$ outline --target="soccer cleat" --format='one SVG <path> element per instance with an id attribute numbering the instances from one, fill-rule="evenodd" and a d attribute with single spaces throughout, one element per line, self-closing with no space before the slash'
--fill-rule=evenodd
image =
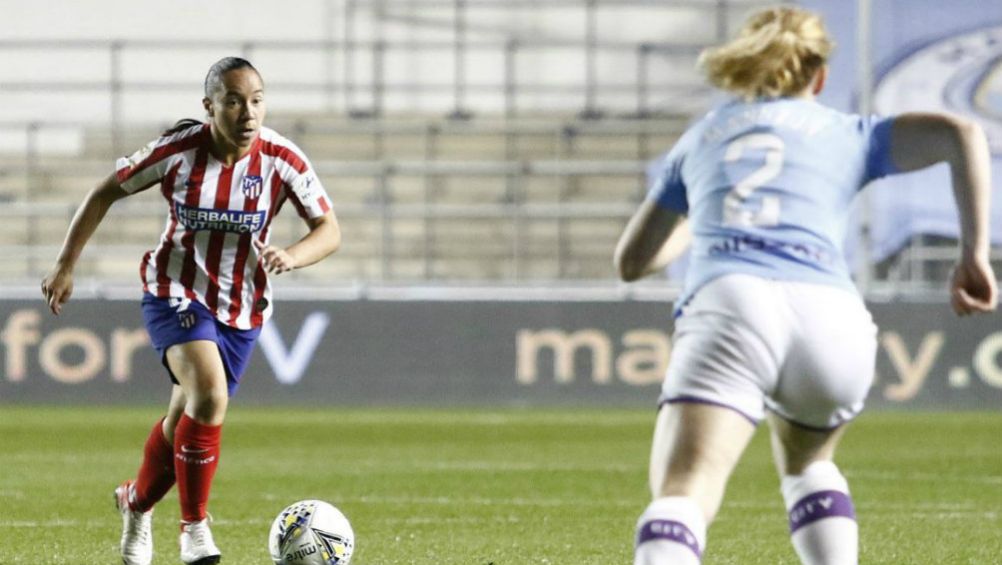
<path id="1" fill-rule="evenodd" d="M 220 551 L 214 542 L 209 526 L 210 517 L 206 517 L 202 520 L 195 522 L 182 522 L 180 538 L 180 552 L 181 560 L 187 565 L 216 565 L 221 559 Z"/>
<path id="2" fill-rule="evenodd" d="M 114 495 L 116 507 L 122 515 L 123 523 L 123 529 L 120 546 L 123 565 L 149 565 L 152 560 L 153 547 L 151 523 L 152 509 L 146 512 L 133 511 L 130 507 L 129 500 L 133 490 L 133 481 L 129 480 L 123 483 L 115 489 Z"/>

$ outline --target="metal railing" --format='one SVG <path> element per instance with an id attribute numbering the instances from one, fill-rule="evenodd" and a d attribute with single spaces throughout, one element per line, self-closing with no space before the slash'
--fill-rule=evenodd
<path id="1" fill-rule="evenodd" d="M 61 175 L 99 178 L 111 169 L 109 156 L 134 150 L 125 141 L 137 131 L 154 132 L 178 116 L 165 117 L 155 128 L 135 124 L 126 109 L 130 100 L 153 93 L 178 95 L 186 100 L 201 95 L 197 84 L 168 77 L 155 80 L 130 75 L 127 62 L 143 52 L 236 52 L 248 58 L 275 56 L 284 59 L 303 51 L 319 54 L 321 63 L 302 75 L 314 79 L 268 80 L 268 92 L 311 94 L 324 100 L 320 107 L 288 106 L 285 111 L 349 117 L 342 123 L 315 123 L 315 118 L 288 118 L 278 129 L 293 138 L 367 134 L 373 137 L 373 153 L 347 161 L 315 160 L 321 174 L 369 179 L 373 188 L 363 200 L 337 203 L 342 220 L 368 226 L 364 248 L 378 257 L 355 270 L 338 270 L 336 279 L 394 281 L 406 276 L 428 281 L 441 276 L 438 225 L 463 221 L 504 223 L 503 242 L 482 259 L 505 265 L 485 279 L 516 282 L 538 279 L 538 263 L 551 262 L 550 279 L 577 278 L 574 222 L 624 223 L 643 190 L 644 164 L 661 150 L 658 128 L 681 129 L 692 112 L 706 106 L 710 91 L 697 79 L 660 71 L 670 59 L 675 69 L 691 65 L 700 49 L 728 35 L 734 15 L 767 3 L 754 0 L 426 0 L 324 0 L 327 20 L 343 22 L 342 35 L 312 41 L 16 40 L 0 40 L 0 57 L 32 53 L 90 53 L 107 68 L 107 75 L 79 80 L 1 77 L 0 97 L 27 93 L 96 94 L 106 98 L 104 111 L 77 123 L 43 117 L 0 124 L 24 144 L 0 144 L 0 197 L 11 201 L 0 207 L 2 221 L 26 226 L 24 243 L 0 243 L 0 258 L 28 278 L 39 276 L 60 243 L 47 227 L 55 221 L 65 225 L 78 199 L 62 204 L 43 204 L 45 182 Z M 684 8 L 706 13 L 707 41 L 656 42 L 603 39 L 600 32 L 600 14 L 623 7 Z M 919 239 L 877 272 L 873 287 L 893 294 L 938 285 L 947 252 L 941 243 Z M 513 10 L 566 9 L 583 13 L 577 39 L 537 37 L 475 23 L 477 10 L 502 7 Z M 437 199 L 433 193 L 442 182 L 463 175 L 500 179 L 504 186 L 496 200 L 464 205 Z M 109 142 L 96 165 L 75 155 L 61 164 L 52 162 L 54 152 L 45 137 L 61 127 L 72 136 L 93 140 L 102 129 Z M 504 137 L 496 157 L 474 161 L 452 159 L 438 148 L 444 136 L 489 133 Z M 580 178 L 603 175 L 631 179 L 637 190 L 600 204 L 576 201 L 572 193 Z M 637 153 L 616 160 L 576 154 L 575 139 L 579 134 L 597 135 L 602 133 L 633 136 Z M 435 54 L 452 72 L 447 80 L 404 80 L 389 71 L 391 63 L 414 52 Z M 574 79 L 530 78 L 522 67 L 541 53 L 578 53 L 580 64 Z M 416 112 L 426 118 L 391 121 L 409 113 L 391 100 L 402 94 L 435 101 L 444 111 Z M 552 135 L 560 149 L 550 156 L 519 153 L 517 140 L 528 135 Z M 423 135 L 424 154 L 403 158 L 384 149 L 388 141 L 399 135 Z M 386 36 L 382 29 L 395 24 L 446 30 L 438 38 L 417 40 Z M 530 225 L 547 225 L 555 234 L 546 258 L 534 257 Z M 528 179 L 549 178 L 559 196 L 554 202 L 537 202 L 525 189 Z M 399 203 L 397 186 L 406 178 L 421 178 L 423 195 L 417 202 Z M 481 55 L 495 61 L 495 80 L 471 79 L 470 59 Z M 561 98 L 560 120 L 525 121 L 554 109 L 530 102 L 541 95 Z M 599 72 L 602 56 L 624 61 L 636 72 L 609 77 Z M 148 217 L 155 227 L 160 213 L 117 205 L 111 217 Z M 402 250 L 399 226 L 417 223 L 419 235 Z M 111 254 L 133 255 L 136 245 L 119 244 L 101 248 Z M 414 16 L 414 7 L 447 9 L 440 17 Z M 403 276 L 395 265 L 402 258 L 422 265 Z M 593 244 L 612 253 L 608 234 L 595 238 Z M 363 39 L 359 30 L 366 17 L 372 32 Z M 293 275 L 308 283 L 311 271 Z M 483 116 L 497 117 L 497 121 L 483 126 Z M 94 143 L 79 149 L 95 154 Z"/>
<path id="2" fill-rule="evenodd" d="M 575 277 L 573 224 L 578 221 L 622 222 L 643 189 L 644 162 L 665 147 L 650 142 L 658 133 L 640 131 L 659 126 L 651 117 L 679 116 L 705 104 L 707 89 L 696 79 L 653 70 L 667 57 L 690 67 L 700 49 L 725 36 L 734 13 L 765 2 L 750 0 L 552 0 L 542 3 L 519 0 L 320 0 L 324 6 L 323 40 L 242 41 L 130 39 L 0 40 L 0 58 L 52 52 L 86 58 L 107 71 L 68 80 L 62 73 L 39 79 L 37 73 L 1 77 L 0 97 L 29 93 L 98 95 L 104 102 L 84 124 L 61 123 L 44 114 L 20 124 L 0 124 L 23 141 L 21 162 L 0 162 L 0 195 L 20 204 L 5 205 L 4 218 L 28 224 L 25 243 L 5 246 L 3 252 L 12 262 L 26 261 L 25 272 L 35 277 L 60 241 L 45 227 L 58 219 L 65 223 L 72 205 L 38 203 L 55 196 L 45 186 L 69 175 L 97 180 L 110 170 L 108 154 L 119 155 L 134 150 L 125 139 L 138 128 L 128 110 L 131 102 L 152 94 L 188 99 L 202 96 L 197 85 L 169 73 L 137 73 L 135 63 L 141 59 L 155 67 L 158 54 L 235 52 L 250 59 L 293 61 L 304 51 L 318 56 L 293 79 L 264 77 L 276 99 L 290 92 L 324 100 L 320 107 L 302 106 L 300 100 L 284 110 L 353 117 L 347 125 L 316 127 L 308 117 L 279 130 L 295 139 L 370 129 L 377 149 L 348 163 L 319 158 L 307 147 L 322 175 L 349 175 L 369 179 L 374 189 L 362 200 L 337 204 L 342 220 L 374 226 L 368 248 L 379 254 L 377 271 L 358 274 L 388 280 L 396 278 L 395 266 L 400 252 L 398 228 L 406 222 L 421 224 L 418 250 L 409 249 L 423 264 L 417 277 L 435 278 L 439 262 L 437 226 L 451 222 L 505 222 L 508 226 L 503 257 L 505 278 L 524 281 L 532 256 L 533 236 L 524 228 L 546 224 L 555 232 L 553 277 Z M 706 41 L 650 42 L 602 36 L 602 16 L 623 8 L 694 10 L 706 15 Z M 582 16 L 567 19 L 581 22 L 572 39 L 483 24 L 482 12 L 501 8 L 531 13 L 556 9 Z M 477 162 L 453 160 L 438 147 L 444 136 L 475 128 L 483 115 L 501 119 L 490 127 L 504 136 L 499 155 Z M 606 127 L 637 139 L 636 154 L 614 163 L 607 158 L 578 159 L 575 141 L 581 129 L 599 130 Z M 435 199 L 435 188 L 457 175 L 489 177 L 504 184 L 500 196 L 489 203 L 460 205 Z M 636 188 L 621 199 L 598 206 L 573 200 L 582 175 L 626 176 Z M 408 78 L 391 73 L 392 64 L 416 52 L 435 57 L 451 72 L 446 79 Z M 90 143 L 80 151 L 102 155 L 96 164 L 78 157 L 55 163 L 46 136 L 61 126 Z M 448 119 L 390 125 L 384 118 L 409 112 L 392 100 L 402 94 L 436 102 Z M 563 77 L 533 76 L 525 67 L 543 54 L 575 54 L 574 72 Z M 409 159 L 383 152 L 384 141 L 410 128 L 425 137 L 425 154 Z M 551 155 L 520 154 L 514 139 L 528 131 L 553 136 L 560 151 Z M 555 109 L 532 101 L 541 96 L 560 99 L 556 109 L 573 125 L 524 125 L 518 120 Z M 401 179 L 419 177 L 425 195 L 417 202 L 401 203 L 395 199 Z M 559 195 L 554 202 L 540 202 L 525 191 L 527 180 L 545 177 Z M 602 57 L 614 57 L 636 72 L 608 77 L 599 72 Z M 398 26 L 444 31 L 411 39 L 386 31 Z M 95 133 L 107 127 L 108 151 L 95 151 Z M 493 73 L 471 73 L 473 59 L 492 62 Z M 148 114 L 142 118 L 167 120 L 179 117 Z M 676 117 L 671 127 L 675 131 L 685 119 Z M 635 121 L 625 126 L 622 117 Z"/>
<path id="3" fill-rule="evenodd" d="M 499 123 L 444 120 L 391 121 L 361 120 L 321 123 L 292 119 L 280 125 L 302 137 L 322 139 L 361 135 L 372 138 L 372 157 L 347 160 L 316 159 L 313 165 L 333 190 L 338 215 L 350 230 L 339 268 L 302 271 L 289 278 L 305 284 L 318 279 L 346 281 L 430 281 L 447 279 L 482 280 L 501 283 L 614 277 L 608 262 L 616 236 L 644 191 L 644 170 L 649 158 L 667 145 L 632 143 L 638 153 L 619 160 L 584 158 L 572 152 L 577 137 L 625 136 L 635 141 L 682 130 L 685 120 L 597 121 L 511 121 Z M 41 157 L 32 148 L 42 142 L 45 129 L 39 124 L 6 124 L 0 127 L 21 128 L 34 140 L 23 158 L 0 163 L 0 180 L 19 187 L 0 208 L 0 219 L 7 227 L 0 234 L 0 258 L 17 278 L 40 277 L 56 253 L 66 226 L 90 179 L 95 181 L 110 173 L 111 159 L 102 156 L 90 159 Z M 886 294 L 939 291 L 955 252 L 952 242 L 918 238 L 899 254 L 876 267 L 870 288 Z M 155 243 L 162 220 L 161 206 L 137 205 L 127 200 L 113 208 L 109 221 L 113 226 L 118 218 L 145 218 L 150 230 L 100 244 L 102 253 L 85 260 L 83 271 L 96 273 L 111 281 L 135 278 L 134 259 Z M 495 159 L 457 159 L 440 150 L 442 140 L 474 138 L 485 135 L 496 136 Z M 438 187 L 458 179 L 488 178 L 492 187 L 483 202 L 436 196 Z M 473 232 L 467 251 L 459 252 L 449 245 L 449 231 L 462 224 L 495 226 L 488 242 Z M 571 189 L 578 181 L 598 177 L 618 179 L 619 189 L 609 196 L 582 198 Z M 531 135 L 554 140 L 550 158 L 527 158 L 512 148 Z M 402 135 L 423 140 L 412 158 L 395 158 L 384 150 Z M 60 178 L 76 179 L 79 191 L 54 203 L 44 185 Z M 284 234 L 294 234 L 299 226 L 295 215 L 285 214 L 278 223 Z M 350 179 L 369 188 L 345 196 L 338 186 Z M 580 237 L 580 224 L 605 225 L 604 232 Z M 126 266 L 100 264 L 107 256 L 129 257 Z M 466 264 L 460 276 L 442 263 L 453 259 Z M 146 138 L 158 127 L 143 126 L 130 135 Z M 83 124 L 55 123 L 54 128 L 70 129 Z M 10 234 L 20 229 L 19 240 L 12 244 Z M 548 194 L 540 195 L 541 182 Z"/>
<path id="4" fill-rule="evenodd" d="M 391 113 L 408 113 L 407 109 L 388 112 L 385 100 L 388 95 L 402 93 L 440 98 L 451 97 L 449 117 L 466 119 L 474 115 L 467 101 L 469 93 L 502 94 L 497 112 L 486 113 L 510 118 L 537 115 L 553 108 L 525 108 L 519 97 L 530 95 L 559 96 L 570 101 L 577 95 L 585 101 L 576 109 L 564 106 L 566 113 L 587 118 L 610 116 L 640 118 L 688 112 L 703 108 L 711 90 L 698 82 L 678 83 L 654 80 L 650 71 L 653 58 L 659 55 L 683 55 L 693 58 L 706 44 L 602 43 L 601 50 L 628 54 L 635 59 L 637 74 L 631 82 L 602 82 L 588 70 L 584 84 L 527 81 L 518 77 L 517 58 L 540 51 L 581 49 L 576 42 L 511 40 L 507 41 L 468 41 L 463 50 L 502 52 L 504 63 L 497 83 L 474 83 L 459 77 L 452 83 L 388 81 L 385 75 L 385 60 L 393 50 L 406 54 L 415 50 L 447 52 L 455 48 L 450 42 L 362 41 L 351 42 L 254 42 L 240 46 L 242 55 L 251 58 L 256 50 L 365 50 L 372 53 L 372 81 L 367 83 L 268 81 L 268 91 L 275 94 L 310 93 L 323 95 L 329 104 L 321 111 L 361 118 L 379 118 Z M 107 96 L 106 122 L 113 136 L 115 150 L 125 149 L 118 141 L 124 129 L 132 126 L 124 115 L 125 97 L 132 93 L 173 93 L 196 97 L 200 95 L 191 81 L 171 81 L 129 80 L 121 71 L 123 53 L 129 50 L 162 49 L 216 50 L 229 48 L 233 43 L 208 41 L 188 42 L 180 45 L 150 40 L 81 41 L 69 40 L 56 43 L 30 40 L 2 40 L 0 44 L 0 57 L 20 49 L 89 50 L 108 52 L 110 75 L 104 79 L 83 81 L 3 80 L 3 91 L 8 93 L 45 92 L 99 94 Z M 633 99 L 631 104 L 611 101 L 603 105 L 602 96 Z M 654 90 L 661 93 L 662 103 L 651 101 Z M 368 100 L 364 103 L 358 93 L 365 89 Z"/>
<path id="5" fill-rule="evenodd" d="M 581 279 L 582 269 L 572 267 L 584 260 L 584 278 L 595 270 L 591 265 L 597 261 L 611 277 L 611 254 L 617 231 L 635 208 L 634 198 L 602 202 L 539 202 L 527 197 L 520 189 L 532 176 L 559 183 L 584 175 L 618 176 L 632 183 L 642 176 L 645 164 L 636 161 L 576 162 L 567 160 L 454 162 L 414 161 L 341 162 L 321 161 L 314 163 L 319 174 L 332 179 L 351 177 L 370 179 L 377 189 L 364 201 L 336 202 L 335 210 L 346 232 L 342 260 L 358 268 L 334 267 L 334 277 L 343 280 L 371 279 L 381 281 L 409 279 L 430 280 L 454 278 L 468 280 L 524 281 L 528 272 L 547 271 L 550 279 Z M 66 227 L 78 203 L 15 201 L 0 206 L 0 260 L 15 278 L 36 278 L 43 275 L 58 251 Z M 135 278 L 135 262 L 144 250 L 154 246 L 165 217 L 162 204 L 150 205 L 156 195 L 141 195 L 135 202 L 123 201 L 112 207 L 100 231 L 111 233 L 111 239 L 99 242 L 100 253 L 88 253 L 81 259 L 78 271 L 92 273 L 110 281 Z M 425 196 L 422 203 L 399 203 L 397 185 L 403 177 L 422 180 L 433 176 L 456 176 L 500 179 L 512 192 L 482 203 L 437 202 Z M 577 222 L 609 222 L 614 228 L 587 239 L 581 252 L 575 235 L 566 228 Z M 293 241 L 303 230 L 298 216 L 288 212 L 276 218 L 274 229 L 278 239 Z M 291 279 L 305 281 L 331 276 L 331 270 L 315 269 L 292 273 Z M 460 275 L 453 268 L 443 272 L 439 262 L 459 259 L 467 263 Z M 435 236 L 446 226 L 458 227 L 459 235 Z M 124 263 L 100 266 L 110 258 L 128 258 Z M 529 224 L 544 228 L 542 236 L 524 228 Z M 144 227 L 121 228 L 125 219 Z M 398 266 L 405 262 L 411 267 L 402 274 Z M 48 174 L 60 172 L 54 168 L 47 168 Z M 80 174 L 76 169 L 65 172 Z"/>
<path id="6" fill-rule="evenodd" d="M 116 153 L 129 149 L 119 143 L 123 131 L 134 118 L 127 112 L 127 102 L 144 96 L 176 93 L 195 103 L 201 95 L 198 84 L 159 73 L 155 80 L 136 69 L 157 66 L 157 55 L 238 53 L 247 58 L 276 57 L 300 70 L 297 80 L 266 78 L 269 93 L 315 95 L 323 99 L 321 107 L 311 106 L 309 110 L 359 117 L 380 117 L 413 110 L 390 102 L 396 95 L 435 101 L 432 106 L 445 106 L 448 117 L 464 119 L 476 114 L 516 117 L 557 110 L 586 118 L 617 116 L 647 117 L 664 112 L 675 114 L 705 107 L 708 90 L 693 73 L 652 72 L 659 60 L 674 57 L 674 69 L 693 66 L 697 52 L 728 34 L 730 20 L 752 7 L 767 4 L 759 0 L 550 0 L 544 3 L 490 0 L 372 0 L 325 0 L 326 40 L 251 40 L 245 41 L 130 39 L 85 40 L 71 39 L 0 39 L 0 57 L 15 59 L 53 53 L 84 57 L 107 74 L 71 80 L 55 74 L 52 79 L 38 78 L 38 73 L 1 75 L 0 101 L 8 110 L 6 115 L 17 115 L 19 94 L 32 93 L 98 95 L 106 99 L 105 109 L 95 108 L 92 122 L 109 125 Z M 599 32 L 600 15 L 626 8 L 697 10 L 706 14 L 707 40 L 651 42 L 601 38 Z M 472 15 L 502 6 L 507 10 L 535 11 L 561 9 L 584 13 L 578 39 L 526 36 L 517 30 L 469 24 Z M 392 62 L 417 53 L 433 55 L 450 69 L 447 80 L 406 80 L 389 72 Z M 526 78 L 523 66 L 545 53 L 581 54 L 570 77 Z M 448 30 L 447 34 L 430 40 L 388 36 L 382 29 L 392 25 Z M 635 70 L 635 75 L 599 72 L 600 58 L 613 55 Z M 479 56 L 478 65 L 492 65 L 494 80 L 480 82 L 469 73 L 470 56 Z M 438 18 L 409 16 L 404 10 L 418 7 L 451 8 L 451 12 Z M 552 96 L 561 101 L 556 105 L 525 104 L 525 97 Z M 48 117 L 26 108 L 21 113 L 46 121 Z M 300 52 L 319 55 L 312 63 L 301 61 Z M 370 29 L 364 39 L 358 29 L 364 21 Z M 473 96 L 489 97 L 490 102 L 473 103 Z M 334 33 L 333 21 L 341 22 L 343 29 Z M 140 103 L 143 113 L 156 110 Z"/>
<path id="7" fill-rule="evenodd" d="M 292 273 L 284 279 L 304 285 L 321 283 L 339 286 L 367 283 L 390 284 L 396 282 L 486 282 L 492 284 L 522 284 L 545 281 L 567 283 L 604 281 L 606 287 L 614 278 L 610 259 L 617 235 L 635 208 L 635 198 L 594 202 L 534 202 L 523 193 L 480 203 L 397 202 L 398 185 L 404 177 L 421 178 L 439 175 L 504 179 L 517 188 L 533 178 L 547 178 L 558 184 L 583 175 L 618 176 L 628 181 L 642 177 L 644 164 L 636 161 L 572 162 L 563 160 L 455 162 L 412 161 L 344 162 L 321 161 L 316 169 L 334 179 L 348 177 L 369 178 L 377 189 L 369 199 L 336 203 L 336 211 L 345 231 L 345 244 L 338 256 L 316 268 Z M 10 281 L 41 278 L 55 256 L 77 202 L 11 202 L 0 206 L 0 260 Z M 139 256 L 154 246 L 164 219 L 164 210 L 154 194 L 115 204 L 98 235 L 109 232 L 82 257 L 78 270 L 105 283 L 120 284 L 134 280 Z M 957 253 L 955 242 L 920 237 L 878 268 L 868 288 L 872 296 L 939 296 Z M 299 218 L 288 212 L 275 219 L 275 241 L 290 241 L 303 231 Z M 460 231 L 436 235 L 442 226 L 458 226 Z M 122 228 L 123 220 L 142 223 L 143 228 Z M 999 268 L 1002 250 L 993 251 L 992 259 Z M 443 262 L 463 264 L 462 269 L 442 268 Z M 677 288 L 677 280 L 668 287 Z"/>

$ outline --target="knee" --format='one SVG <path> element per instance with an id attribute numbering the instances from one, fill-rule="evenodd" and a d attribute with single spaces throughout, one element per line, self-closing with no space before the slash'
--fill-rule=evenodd
<path id="1" fill-rule="evenodd" d="M 188 411 L 197 422 L 208 425 L 219 425 L 223 421 L 228 404 L 228 393 L 225 387 L 213 387 L 205 391 L 201 391 L 190 398 L 188 404 Z"/>

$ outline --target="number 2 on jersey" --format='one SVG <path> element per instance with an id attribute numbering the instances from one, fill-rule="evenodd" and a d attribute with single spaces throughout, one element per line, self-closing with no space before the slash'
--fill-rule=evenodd
<path id="1" fill-rule="evenodd" d="M 723 220 L 725 225 L 739 227 L 765 227 L 774 226 L 779 223 L 780 201 L 777 196 L 769 195 L 762 196 L 760 204 L 755 210 L 749 207 L 749 199 L 755 191 L 778 176 L 783 166 L 785 144 L 778 135 L 764 133 L 757 133 L 743 136 L 733 141 L 727 146 L 724 157 L 725 164 L 740 160 L 748 150 L 764 150 L 764 161 L 762 166 L 740 179 L 725 196 L 723 210 Z"/>

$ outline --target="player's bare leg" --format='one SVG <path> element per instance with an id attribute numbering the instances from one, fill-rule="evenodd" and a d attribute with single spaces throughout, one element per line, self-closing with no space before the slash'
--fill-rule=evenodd
<path id="1" fill-rule="evenodd" d="M 187 401 L 182 388 L 178 385 L 173 385 L 170 399 L 166 415 L 162 423 L 162 431 L 164 436 L 169 443 L 173 446 L 175 429 L 183 413 Z"/>
<path id="2" fill-rule="evenodd" d="M 789 517 L 792 543 L 803 565 L 856 565 L 858 561 L 858 530 L 852 502 L 846 481 L 833 461 L 835 449 L 844 431 L 845 425 L 833 430 L 815 430 L 793 424 L 771 413 L 769 421 L 772 432 L 772 444 L 775 463 L 782 482 L 782 492 Z"/>
<path id="3" fill-rule="evenodd" d="M 657 418 L 650 461 L 650 484 L 653 500 L 638 521 L 635 565 L 678 564 L 698 564 L 706 542 L 706 530 L 719 508 L 728 479 L 754 432 L 754 424 L 732 409 L 712 405 L 692 403 L 679 403 L 662 406 Z"/>
<path id="4" fill-rule="evenodd" d="M 183 392 L 183 408 L 174 431 L 174 452 L 179 498 L 181 505 L 182 527 L 180 539 L 182 561 L 189 565 L 210 565 L 219 562 L 220 554 L 208 526 L 209 518 L 206 509 L 212 482 L 219 458 L 221 429 L 228 404 L 228 392 L 225 370 L 216 343 L 205 340 L 198 340 L 171 346 L 166 353 L 166 359 Z"/>

